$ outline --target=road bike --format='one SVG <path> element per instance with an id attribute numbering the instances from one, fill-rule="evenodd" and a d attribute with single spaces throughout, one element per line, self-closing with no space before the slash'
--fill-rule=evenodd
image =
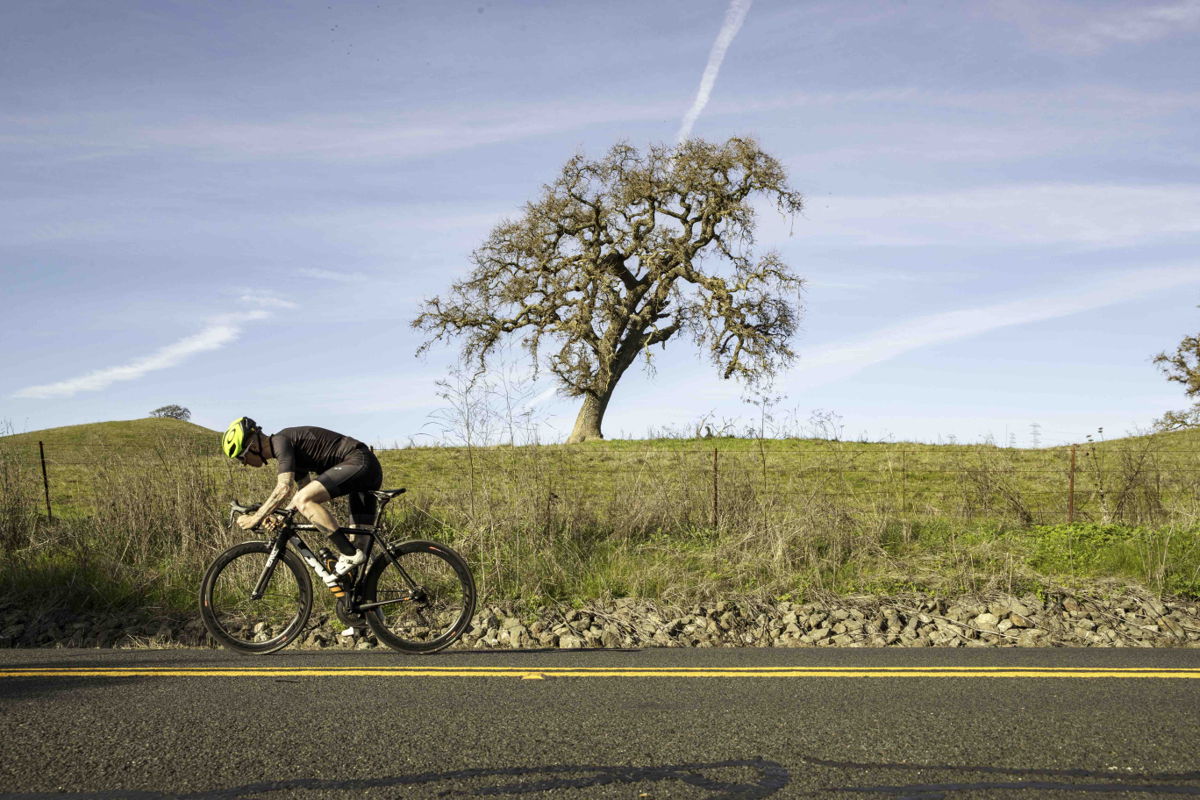
<path id="1" fill-rule="evenodd" d="M 336 559 L 326 549 L 315 555 L 300 534 L 320 530 L 313 524 L 295 521 L 296 509 L 272 512 L 278 524 L 267 540 L 251 540 L 234 545 L 217 556 L 204 575 L 200 590 L 200 613 L 206 629 L 220 645 L 243 654 L 269 654 L 286 646 L 303 633 L 313 606 L 313 585 L 306 564 L 338 598 L 336 612 L 342 623 L 360 628 L 365 621 L 379 641 L 400 652 L 426 654 L 440 651 L 457 641 L 470 623 L 476 604 L 475 583 L 466 561 L 450 547 L 434 541 L 414 540 L 390 545 L 379 525 L 385 505 L 406 489 L 373 491 L 379 503 L 372 528 L 352 529 L 369 560 L 340 578 L 331 571 Z M 245 506 L 234 501 L 230 505 L 230 527 L 239 515 L 257 511 L 259 505 Z"/>

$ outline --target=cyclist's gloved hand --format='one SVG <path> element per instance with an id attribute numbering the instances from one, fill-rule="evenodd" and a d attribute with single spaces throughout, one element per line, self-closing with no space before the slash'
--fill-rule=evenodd
<path id="1" fill-rule="evenodd" d="M 237 517 L 236 523 L 241 529 L 248 530 L 255 526 L 254 516 L 250 514 L 245 514 Z"/>

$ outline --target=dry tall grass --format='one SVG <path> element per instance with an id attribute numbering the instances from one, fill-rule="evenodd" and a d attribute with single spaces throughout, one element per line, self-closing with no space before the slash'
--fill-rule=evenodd
<path id="1" fill-rule="evenodd" d="M 1031 566 L 1026 532 L 1067 518 L 1067 451 L 1021 451 L 1002 448 L 866 445 L 837 442 L 700 441 L 561 446 L 418 448 L 381 452 L 387 486 L 410 484 L 410 494 L 393 505 L 388 523 L 397 536 L 445 539 L 469 557 L 486 600 L 527 602 L 629 596 L 684 602 L 741 594 L 778 596 L 820 590 L 846 592 L 1019 590 L 1034 585 L 1044 576 Z M 227 501 L 261 499 L 274 483 L 269 470 L 248 470 L 216 457 L 196 457 L 193 446 L 163 438 L 128 458 L 103 450 L 79 453 L 63 516 L 48 522 L 41 507 L 41 476 L 35 461 L 0 447 L 0 545 L 4 552 L 4 594 L 15 602 L 191 610 L 202 571 L 219 551 L 248 535 L 227 529 Z M 1196 541 L 1198 474 L 1177 461 L 1150 436 L 1120 448 L 1080 447 L 1075 474 L 1076 520 L 1161 531 L 1123 578 L 1163 589 L 1180 570 L 1196 569 L 1200 556 L 1178 544 Z M 1195 563 L 1174 564 L 1180 552 L 1193 553 Z M 55 480 L 66 481 L 65 460 Z"/>

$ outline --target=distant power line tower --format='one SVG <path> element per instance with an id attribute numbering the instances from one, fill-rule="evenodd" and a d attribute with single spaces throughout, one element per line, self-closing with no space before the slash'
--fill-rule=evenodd
<path id="1" fill-rule="evenodd" d="M 1040 448 L 1041 443 L 1041 432 L 1042 426 L 1036 422 L 1030 423 L 1030 434 L 1031 444 L 1034 449 Z"/>

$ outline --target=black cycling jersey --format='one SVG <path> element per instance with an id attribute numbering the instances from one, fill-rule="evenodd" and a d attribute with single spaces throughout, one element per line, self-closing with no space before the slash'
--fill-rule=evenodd
<path id="1" fill-rule="evenodd" d="M 312 426 L 301 426 L 284 429 L 271 436 L 272 449 L 278 461 L 277 474 L 292 472 L 300 483 L 310 472 L 320 473 L 314 478 L 325 487 L 331 498 L 349 496 L 349 509 L 353 522 L 360 525 L 371 525 L 374 521 L 378 502 L 371 492 L 382 486 L 382 467 L 368 446 L 357 440 L 329 430 Z"/>
<path id="2" fill-rule="evenodd" d="M 369 450 L 368 446 L 355 439 L 323 428 L 312 426 L 301 426 L 283 429 L 271 436 L 271 446 L 278 461 L 277 474 L 291 472 L 299 476 L 310 472 L 321 473 L 340 463 L 357 450 Z"/>

